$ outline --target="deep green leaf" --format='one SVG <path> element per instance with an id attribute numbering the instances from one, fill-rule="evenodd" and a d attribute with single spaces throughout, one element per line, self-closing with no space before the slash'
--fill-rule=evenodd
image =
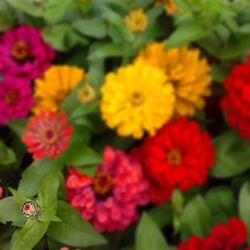
<path id="1" fill-rule="evenodd" d="M 3 165 L 7 165 L 15 162 L 16 161 L 16 157 L 15 153 L 11 149 L 6 146 L 2 140 L 0 140 L 0 164 Z M 0 169 L 1 171 L 1 167 Z"/>
<path id="2" fill-rule="evenodd" d="M 171 208 L 170 203 L 165 203 L 164 205 L 158 206 L 153 209 L 149 212 L 150 217 L 155 221 L 160 228 L 161 228 L 171 223 L 173 213 Z"/>
<path id="3" fill-rule="evenodd" d="M 21 119 L 19 120 L 12 120 L 8 122 L 8 126 L 20 137 L 22 137 L 26 126 L 28 120 L 26 119 Z"/>

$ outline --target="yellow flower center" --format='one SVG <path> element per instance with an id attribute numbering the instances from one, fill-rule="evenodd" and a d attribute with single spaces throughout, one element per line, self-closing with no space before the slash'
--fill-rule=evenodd
<path id="1" fill-rule="evenodd" d="M 81 88 L 78 93 L 78 98 L 81 103 L 88 103 L 92 101 L 96 98 L 96 93 L 94 88 L 88 84 L 87 84 Z"/>
<path id="2" fill-rule="evenodd" d="M 93 184 L 94 191 L 97 192 L 95 193 L 101 197 L 105 197 L 108 193 L 109 194 L 112 189 L 113 185 L 113 178 L 108 173 L 104 172 L 99 172 L 95 178 Z"/>
<path id="3" fill-rule="evenodd" d="M 17 101 L 18 97 L 17 93 L 13 91 L 10 91 L 6 92 L 6 93 L 4 97 L 4 101 L 7 105 L 11 105 L 15 103 Z"/>
<path id="4" fill-rule="evenodd" d="M 136 92 L 132 95 L 131 102 L 133 106 L 138 106 L 142 104 L 143 104 L 144 100 L 144 96 L 140 93 Z"/>
<path id="5" fill-rule="evenodd" d="M 24 41 L 20 41 L 22 40 L 18 41 L 17 41 L 12 48 L 11 54 L 13 58 L 17 61 L 21 63 L 28 59 L 30 57 L 29 50 L 29 45 Z"/>
<path id="6" fill-rule="evenodd" d="M 167 155 L 167 159 L 169 164 L 175 166 L 179 165 L 181 162 L 182 157 L 181 152 L 177 149 L 173 149 L 169 151 Z"/>

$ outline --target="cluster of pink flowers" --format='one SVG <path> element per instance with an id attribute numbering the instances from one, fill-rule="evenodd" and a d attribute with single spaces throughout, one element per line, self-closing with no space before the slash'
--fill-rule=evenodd
<path id="1" fill-rule="evenodd" d="M 55 57 L 55 53 L 51 46 L 43 41 L 41 35 L 41 31 L 42 30 L 24 25 L 4 33 L 0 40 L 0 74 L 3 79 L 0 82 L 0 125 L 6 124 L 9 120 L 18 119 L 25 117 L 33 106 L 34 102 L 32 96 L 31 84 L 34 79 L 41 76 L 46 69 L 50 66 L 52 61 Z"/>

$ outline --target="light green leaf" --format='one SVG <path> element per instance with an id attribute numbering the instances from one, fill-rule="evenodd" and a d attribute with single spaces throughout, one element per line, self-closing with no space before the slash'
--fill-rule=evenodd
<path id="1" fill-rule="evenodd" d="M 84 221 L 80 215 L 75 209 L 65 202 L 59 200 L 58 205 L 57 215 L 63 222 L 52 222 L 49 226 L 47 234 L 51 239 L 61 243 L 75 247 L 87 247 L 105 244 L 106 242 L 105 238 L 94 229 L 90 224 Z"/>
<path id="2" fill-rule="evenodd" d="M 12 150 L 5 145 L 3 141 L 0 140 L 0 164 L 5 165 L 7 165 L 15 162 L 16 160 L 16 156 Z"/>
<path id="3" fill-rule="evenodd" d="M 165 240 L 165 239 L 160 230 L 152 219 L 147 213 L 143 213 L 142 217 L 137 228 L 136 235 L 136 245 L 135 249 L 138 250 L 168 250 L 169 248 Z"/>

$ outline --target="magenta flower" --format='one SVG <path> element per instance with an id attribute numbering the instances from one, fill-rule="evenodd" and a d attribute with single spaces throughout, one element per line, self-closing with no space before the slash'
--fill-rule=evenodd
<path id="1" fill-rule="evenodd" d="M 103 164 L 99 166 L 96 176 L 92 178 L 85 175 L 72 168 L 69 171 L 66 181 L 67 198 L 71 205 L 79 211 L 84 219 L 90 221 L 99 232 L 107 231 L 111 232 L 116 231 L 123 230 L 130 224 L 138 219 L 137 205 L 146 205 L 149 201 L 149 197 L 148 190 L 149 186 L 147 181 L 144 176 L 140 165 L 132 156 L 128 156 L 122 151 L 116 151 L 109 147 L 107 147 L 104 152 L 104 160 Z"/>
<path id="2" fill-rule="evenodd" d="M 7 76 L 4 80 L 0 82 L 0 124 L 5 125 L 8 120 L 14 119 L 18 119 L 23 118 L 28 115 L 29 110 L 33 107 L 34 102 L 32 98 L 32 90 L 30 86 L 29 81 L 24 79 L 15 77 Z"/>
<path id="3" fill-rule="evenodd" d="M 51 46 L 46 43 L 42 40 L 41 34 L 41 30 L 39 29 L 24 25 L 13 29 L 5 33 L 2 37 L 0 41 L 0 75 L 12 75 L 24 77 L 32 80 L 38 77 L 42 76 L 43 72 L 51 65 L 51 61 L 55 58 L 55 53 Z"/>

